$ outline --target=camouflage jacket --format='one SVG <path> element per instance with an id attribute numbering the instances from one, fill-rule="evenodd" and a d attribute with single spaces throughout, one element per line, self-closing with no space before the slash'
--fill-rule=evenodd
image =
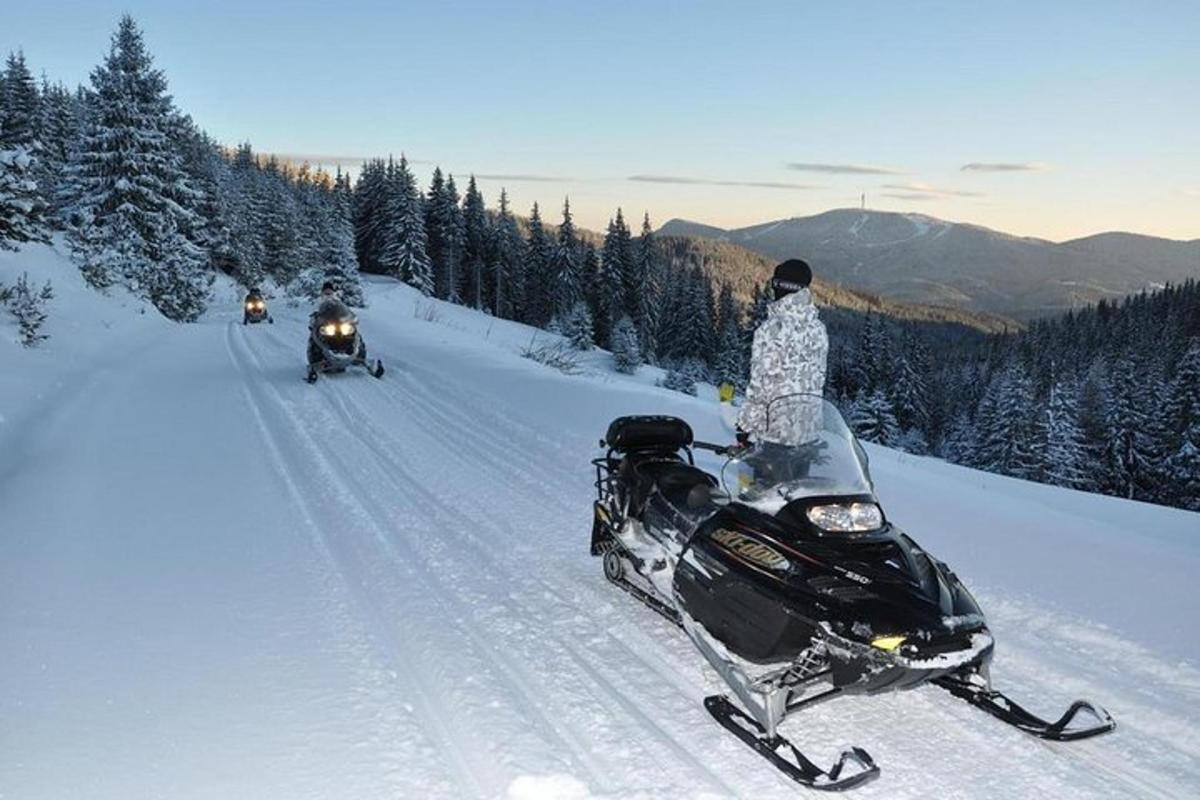
<path id="1" fill-rule="evenodd" d="M 768 431 L 768 406 L 773 400 L 797 393 L 823 394 L 825 381 L 828 344 L 827 332 L 812 302 L 809 290 L 805 289 L 786 296 L 768 306 L 768 316 L 754 333 L 750 380 L 738 419 L 738 427 L 756 439 L 786 443 L 805 441 L 821 427 L 820 402 L 811 403 L 814 419 L 781 419 L 772 414 Z"/>

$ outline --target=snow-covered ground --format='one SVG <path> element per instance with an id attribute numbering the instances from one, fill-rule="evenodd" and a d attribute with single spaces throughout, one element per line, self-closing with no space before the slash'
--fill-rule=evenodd
<path id="1" fill-rule="evenodd" d="M 22 268 L 56 286 L 47 344 L 25 351 L 0 312 L 0 798 L 561 798 L 794 797 L 802 793 L 710 720 L 700 701 L 721 686 L 680 632 L 606 583 L 589 554 L 591 458 L 609 419 L 625 412 L 672 412 L 692 420 L 702 438 L 723 436 L 712 391 L 697 400 L 655 388 L 653 369 L 627 379 L 609 371 L 601 353 L 585 358 L 585 375 L 565 376 L 518 356 L 533 330 L 426 300 L 391 282 L 373 282 L 362 321 L 369 345 L 390 369 L 381 382 L 359 373 L 303 384 L 304 310 L 274 303 L 275 325 L 243 327 L 230 291 L 204 322 L 186 327 L 165 322 L 126 296 L 102 297 L 81 286 L 68 264 L 45 248 L 0 254 L 0 281 L 11 282 Z M 786 723 L 784 732 L 822 764 L 849 743 L 866 747 L 884 769 L 880 780 L 855 792 L 861 798 L 1190 797 L 1200 796 L 1200 639 L 1194 632 L 1200 570 L 1200 515 L 1041 487 L 870 447 L 876 485 L 891 517 L 956 569 L 982 602 L 998 641 L 994 672 L 999 687 L 1048 716 L 1082 695 L 1107 706 L 1120 723 L 1114 735 L 1075 744 L 1047 744 L 1014 731 L 935 688 L 819 706 Z"/>

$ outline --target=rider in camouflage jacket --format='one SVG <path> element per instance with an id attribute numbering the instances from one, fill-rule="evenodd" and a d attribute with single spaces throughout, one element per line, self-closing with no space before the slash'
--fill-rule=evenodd
<path id="1" fill-rule="evenodd" d="M 738 429 L 754 439 L 785 444 L 798 444 L 810 439 L 821 429 L 823 412 L 820 397 L 824 390 L 828 344 L 826 329 L 820 320 L 810 295 L 811 269 L 803 260 L 792 259 L 777 266 L 772 282 L 775 300 L 768 308 L 768 316 L 754 333 L 750 380 L 738 419 Z M 768 408 L 772 401 L 794 394 L 808 394 L 814 396 L 806 402 L 777 404 L 768 416 Z"/>

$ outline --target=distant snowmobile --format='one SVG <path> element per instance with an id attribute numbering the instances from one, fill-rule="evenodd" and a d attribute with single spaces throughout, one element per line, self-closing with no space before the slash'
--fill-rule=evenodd
<path id="1" fill-rule="evenodd" d="M 273 318 L 269 315 L 264 297 L 259 289 L 253 288 L 247 295 L 244 302 L 244 313 L 243 324 L 259 323 L 265 321 L 273 325 Z"/>
<path id="2" fill-rule="evenodd" d="M 725 695 L 708 696 L 704 705 L 716 720 L 794 781 L 815 789 L 844 790 L 876 778 L 880 770 L 866 750 L 848 748 L 829 771 L 817 767 L 777 730 L 792 713 L 841 695 L 872 694 L 907 689 L 931 682 L 1011 725 L 1042 738 L 1067 741 L 1113 731 L 1116 723 L 1104 709 L 1078 700 L 1054 723 L 1037 717 L 991 687 L 989 671 L 994 642 L 979 606 L 954 573 L 887 520 L 875 496 L 864 452 L 834 406 L 816 395 L 794 395 L 771 402 L 768 430 L 787 431 L 782 442 L 762 442 L 738 450 L 694 441 L 691 426 L 676 417 L 630 416 L 614 419 L 601 443 L 606 455 L 594 460 L 599 497 L 595 502 L 591 554 L 602 557 L 606 578 L 681 627 L 728 686 L 738 705 Z M 729 456 L 719 480 L 694 465 L 693 447 Z M 1081 711 L 1096 719 L 1074 725 Z"/>
<path id="3" fill-rule="evenodd" d="M 336 299 L 327 299 L 311 316 L 307 351 L 308 371 L 306 380 L 312 384 L 322 372 L 341 372 L 351 366 L 363 368 L 377 378 L 383 377 L 384 369 L 382 362 L 377 359 L 373 366 L 367 362 L 366 346 L 359 332 L 357 318 L 345 304 Z"/>

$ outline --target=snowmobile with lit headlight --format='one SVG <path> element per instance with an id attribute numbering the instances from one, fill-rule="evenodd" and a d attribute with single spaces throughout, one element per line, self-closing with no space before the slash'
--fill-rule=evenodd
<path id="1" fill-rule="evenodd" d="M 244 310 L 243 325 L 256 324 L 265 321 L 273 325 L 273 320 L 268 311 L 265 299 L 259 289 L 253 288 L 247 295 L 244 301 Z"/>
<path id="2" fill-rule="evenodd" d="M 678 417 L 630 416 L 614 419 L 601 443 L 606 454 L 594 460 L 597 490 L 590 553 L 601 558 L 607 579 L 682 628 L 731 692 L 706 698 L 705 707 L 718 722 L 796 782 L 815 789 L 844 790 L 876 778 L 880 770 L 865 749 L 850 747 L 829 770 L 819 768 L 778 732 L 783 721 L 801 710 L 843 695 L 868 695 L 913 688 L 931 682 L 1015 727 L 1049 740 L 1076 740 L 1112 731 L 1116 724 L 1103 708 L 1078 700 L 1055 722 L 1040 718 L 992 688 L 989 674 L 994 642 L 981 609 L 955 573 L 887 519 L 875 495 L 865 453 L 834 406 L 817 395 L 791 395 L 771 403 L 765 440 L 747 447 L 729 448 L 694 441 L 691 427 Z M 719 479 L 694 463 L 696 448 L 727 457 Z"/>
<path id="3" fill-rule="evenodd" d="M 342 372 L 351 367 L 363 368 L 376 378 L 382 377 L 384 370 L 381 360 L 376 359 L 374 364 L 368 363 L 366 345 L 359 331 L 358 320 L 351 310 L 338 299 L 326 299 L 311 316 L 307 349 L 308 370 L 306 379 L 310 383 L 315 382 L 320 374 L 330 372 Z"/>

